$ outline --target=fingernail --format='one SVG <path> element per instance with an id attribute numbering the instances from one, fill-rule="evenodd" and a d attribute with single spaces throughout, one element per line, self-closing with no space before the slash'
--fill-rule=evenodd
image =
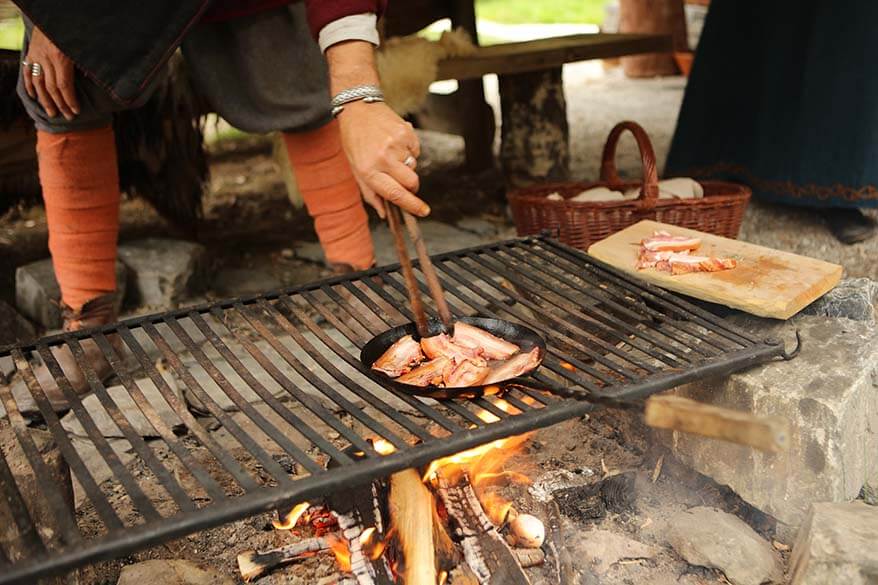
<path id="1" fill-rule="evenodd" d="M 421 217 L 425 217 L 429 214 L 431 210 L 429 206 L 428 205 L 424 205 L 421 209 L 420 215 Z"/>

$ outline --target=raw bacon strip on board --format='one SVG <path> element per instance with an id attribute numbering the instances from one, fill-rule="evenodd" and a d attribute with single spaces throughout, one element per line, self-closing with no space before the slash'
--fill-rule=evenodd
<path id="1" fill-rule="evenodd" d="M 657 265 L 657 269 L 668 271 L 673 275 L 685 274 L 696 272 L 716 272 L 731 269 L 737 267 L 737 261 L 733 259 L 698 256 L 693 256 L 686 254 L 676 254 L 665 261 L 661 262 Z"/>
<path id="2" fill-rule="evenodd" d="M 680 252 L 663 251 L 657 252 L 652 252 L 641 248 L 640 255 L 635 268 L 642 270 L 643 269 L 656 267 L 659 262 L 665 261 L 675 254 L 688 254 L 688 251 Z"/>
<path id="3" fill-rule="evenodd" d="M 410 335 L 406 335 L 397 341 L 376 360 L 372 366 L 372 369 L 382 372 L 392 377 L 397 377 L 407 373 L 424 360 L 424 356 L 421 349 L 421 345 Z"/>
<path id="4" fill-rule="evenodd" d="M 656 231 L 652 237 L 641 240 L 641 249 L 651 252 L 678 252 L 695 250 L 701 246 L 701 239 L 682 236 L 674 236 L 664 231 Z"/>

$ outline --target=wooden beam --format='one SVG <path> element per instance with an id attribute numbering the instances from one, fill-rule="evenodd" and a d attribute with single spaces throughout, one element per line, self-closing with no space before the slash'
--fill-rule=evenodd
<path id="1" fill-rule="evenodd" d="M 654 395 L 646 401 L 644 420 L 649 427 L 679 431 L 754 447 L 763 451 L 777 453 L 788 449 L 790 441 L 790 422 L 781 417 L 771 416 L 756 416 L 752 414 L 697 402 L 686 398 L 674 395 Z"/>
<path id="2" fill-rule="evenodd" d="M 558 67 L 566 63 L 596 59 L 603 59 L 643 53 L 670 52 L 673 48 L 671 35 L 633 34 L 582 34 L 479 47 L 474 55 L 440 60 L 437 80 L 454 79 L 460 80 L 475 79 L 491 73 L 501 74 L 529 72 Z"/>

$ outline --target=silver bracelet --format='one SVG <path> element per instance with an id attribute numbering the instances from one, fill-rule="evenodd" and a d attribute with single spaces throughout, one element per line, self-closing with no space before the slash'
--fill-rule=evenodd
<path id="1" fill-rule="evenodd" d="M 374 85 L 360 85 L 348 89 L 342 90 L 332 98 L 331 103 L 332 108 L 331 112 L 333 117 L 337 117 L 343 110 L 346 104 L 357 101 L 364 101 L 365 103 L 384 102 L 384 96 L 380 88 Z"/>

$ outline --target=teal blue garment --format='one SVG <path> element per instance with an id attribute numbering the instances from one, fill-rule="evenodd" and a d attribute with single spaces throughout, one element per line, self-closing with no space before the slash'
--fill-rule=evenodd
<path id="1" fill-rule="evenodd" d="M 781 203 L 817 207 L 878 207 L 878 42 L 878 2 L 850 0 L 713 0 L 697 51 L 665 170 L 665 176 L 690 176 L 731 180 L 750 185 L 756 197 Z"/>

